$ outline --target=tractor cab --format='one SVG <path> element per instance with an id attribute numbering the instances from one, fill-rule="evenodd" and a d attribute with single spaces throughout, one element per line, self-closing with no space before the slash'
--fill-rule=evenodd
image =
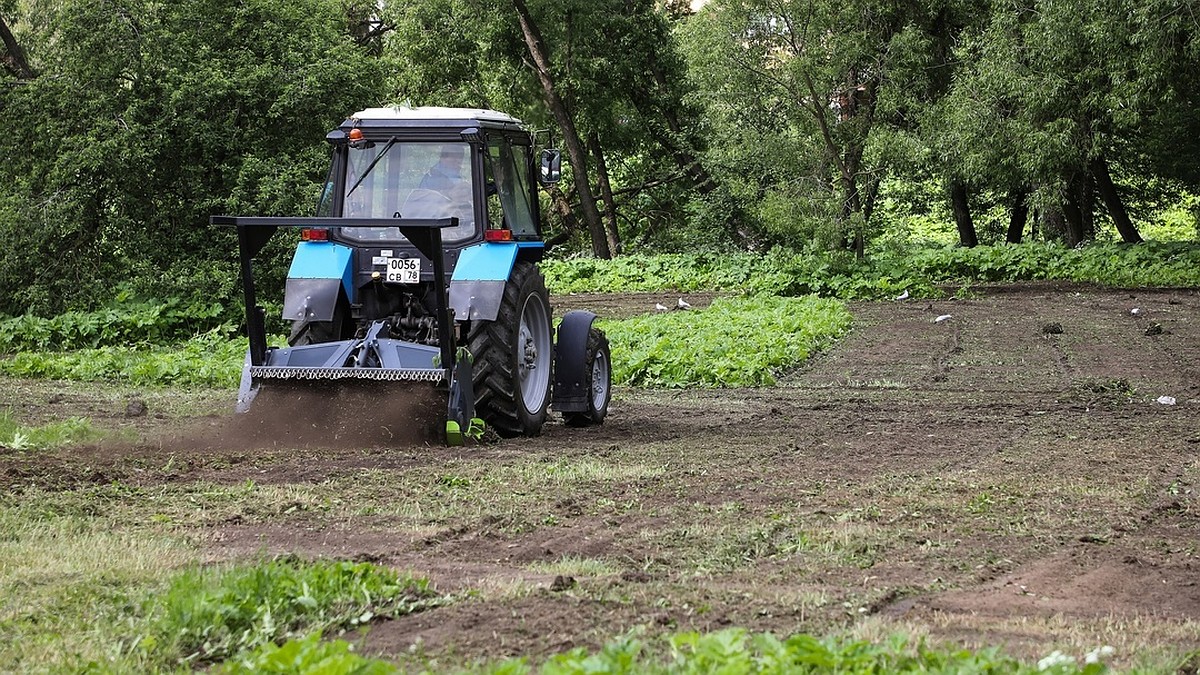
<path id="1" fill-rule="evenodd" d="M 543 250 L 535 176 L 556 174 L 561 160 L 554 149 L 541 154 L 545 167 L 536 167 L 532 134 L 510 115 L 490 110 L 427 107 L 419 108 L 372 108 L 355 113 L 325 137 L 333 147 L 331 164 L 317 209 L 317 217 L 406 221 L 453 218 L 453 225 L 440 229 L 440 247 L 452 307 L 458 320 L 495 317 L 496 295 L 516 261 L 540 262 Z M 432 255 L 404 236 L 398 226 L 359 226 L 305 230 L 287 279 L 283 318 L 292 322 L 292 345 L 345 339 L 361 332 L 370 322 L 392 316 L 395 338 L 432 344 L 436 338 L 429 321 L 422 320 L 435 313 Z M 471 264 L 459 269 L 464 255 Z"/>
<path id="2" fill-rule="evenodd" d="M 540 240 L 532 138 L 516 119 L 496 111 L 448 108 L 375 108 L 358 112 L 326 137 L 334 147 L 332 163 L 318 209 L 318 216 L 369 218 L 458 218 L 457 226 L 442 231 L 442 241 L 449 249 L 483 241 Z M 404 239 L 396 228 L 377 227 L 340 231 L 337 236 L 357 245 L 381 242 L 403 245 Z"/>

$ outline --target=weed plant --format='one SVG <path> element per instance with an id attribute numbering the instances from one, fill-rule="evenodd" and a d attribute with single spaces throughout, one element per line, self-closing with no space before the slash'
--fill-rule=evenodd
<path id="1" fill-rule="evenodd" d="M 616 382 L 638 386 L 755 386 L 771 384 L 777 372 L 792 367 L 845 330 L 850 320 L 844 308 L 799 298 L 808 294 L 843 299 L 888 298 L 907 291 L 910 297 L 937 297 L 946 285 L 1043 280 L 1087 282 L 1122 287 L 1200 287 L 1200 244 L 1181 242 L 1136 244 L 1094 244 L 1077 250 L 1044 243 L 963 248 L 938 246 L 910 249 L 897 245 L 863 261 L 845 253 L 775 250 L 765 253 L 632 255 L 610 260 L 579 258 L 542 263 L 549 284 L 555 293 L 648 291 L 661 292 L 723 291 L 748 297 L 718 302 L 706 311 L 646 316 L 604 323 L 612 344 Z M 138 305 L 96 313 L 72 313 L 46 320 L 27 316 L 0 321 L 0 353 L 16 353 L 0 362 L 0 373 L 14 376 L 92 381 L 121 381 L 134 385 L 171 384 L 234 387 L 240 375 L 246 347 L 244 338 L 231 338 L 232 324 L 225 323 L 181 342 L 178 336 L 221 315 L 221 305 L 185 306 L 177 303 Z"/>
<path id="2" fill-rule="evenodd" d="M 773 384 L 776 373 L 793 367 L 846 331 L 852 319 L 844 306 L 836 300 L 816 297 L 790 298 L 763 295 L 719 299 L 706 309 L 645 316 L 603 323 L 612 345 L 614 380 L 619 383 L 645 387 L 728 386 L 763 386 Z M 246 346 L 245 339 L 230 340 L 219 332 L 209 332 L 176 347 L 105 347 L 67 352 L 22 352 L 0 362 L 0 373 L 22 377 L 93 381 L 120 381 L 134 385 L 175 384 L 235 387 L 241 374 Z"/>
<path id="3" fill-rule="evenodd" d="M 23 426 L 14 421 L 8 413 L 0 411 L 0 446 L 19 451 L 40 450 L 83 442 L 98 440 L 102 435 L 99 431 L 93 428 L 86 418 L 74 417 L 40 426 L 30 427 Z"/>
<path id="4" fill-rule="evenodd" d="M 383 675 L 399 672 L 396 667 L 382 660 L 365 657 L 354 652 L 351 644 L 342 640 L 322 641 L 320 633 L 313 633 L 306 637 L 289 641 L 280 646 L 272 643 L 221 664 L 211 671 L 220 675 L 267 675 L 328 674 Z"/>
<path id="5" fill-rule="evenodd" d="M 275 560 L 254 565 L 221 569 L 192 569 L 176 576 L 164 593 L 154 595 L 147 603 L 146 614 L 150 618 L 148 634 L 142 645 L 146 650 L 178 657 L 189 663 L 207 663 L 315 631 L 350 628 L 370 622 L 374 617 L 394 617 L 435 606 L 445 601 L 430 590 L 427 580 L 398 575 L 395 571 L 365 563 L 323 561 L 304 563 L 293 560 Z"/>
<path id="6" fill-rule="evenodd" d="M 45 668 L 53 672 L 159 672 L 197 668 L 231 659 L 230 672 L 297 672 L 269 668 L 270 664 L 303 651 L 302 657 L 332 663 L 352 662 L 338 657 L 339 648 L 306 643 L 277 651 L 273 645 L 321 633 L 337 633 L 364 625 L 378 618 L 395 617 L 437 606 L 449 600 L 431 590 L 427 581 L 363 562 L 281 559 L 232 566 L 192 567 L 168 573 L 153 559 L 149 569 L 120 566 L 147 562 L 96 552 L 100 558 L 120 557 L 119 564 L 92 579 L 87 575 L 58 583 L 63 587 L 31 604 L 23 599 L 0 616 L 0 667 L 20 671 Z M 0 565 L 6 585 L 16 582 L 27 584 L 38 578 L 38 571 L 15 560 L 12 570 Z M 165 573 L 166 579 L 144 579 L 146 571 Z M 17 535 L 37 539 L 44 534 L 27 529 Z M 98 562 L 89 562 L 81 568 L 90 571 Z M 1 553 L 17 553 L 11 545 Z"/>
<path id="7" fill-rule="evenodd" d="M 110 346 L 62 352 L 47 351 L 21 352 L 0 362 L 0 372 L 11 376 L 86 381 L 119 381 L 134 385 L 177 384 L 212 386 L 237 386 L 248 343 L 245 338 L 231 339 L 222 331 L 214 331 L 196 337 L 177 346 Z"/>

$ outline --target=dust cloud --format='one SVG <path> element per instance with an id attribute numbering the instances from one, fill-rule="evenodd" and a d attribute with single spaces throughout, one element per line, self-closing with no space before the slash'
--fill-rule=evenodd
<path id="1" fill-rule="evenodd" d="M 230 415 L 194 437 L 180 440 L 197 448 L 286 448 L 315 447 L 332 449 L 374 447 L 404 447 L 443 443 L 447 395 L 428 383 L 363 382 L 287 384 L 263 386 L 248 413 Z"/>

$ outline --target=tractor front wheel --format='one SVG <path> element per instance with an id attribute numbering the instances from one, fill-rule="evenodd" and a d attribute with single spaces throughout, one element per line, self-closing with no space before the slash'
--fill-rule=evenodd
<path id="1" fill-rule="evenodd" d="M 550 399 L 553 356 L 549 300 L 542 275 L 535 265 L 523 262 L 516 264 L 505 288 L 501 304 L 495 321 L 473 321 L 468 336 L 469 348 L 474 358 L 473 379 L 476 413 L 502 436 L 537 435 L 545 422 Z"/>

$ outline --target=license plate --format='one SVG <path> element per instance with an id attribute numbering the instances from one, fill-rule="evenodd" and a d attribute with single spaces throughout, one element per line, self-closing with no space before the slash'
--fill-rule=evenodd
<path id="1" fill-rule="evenodd" d="M 421 259 L 417 258 L 387 258 L 385 263 L 386 267 L 385 281 L 391 283 L 415 284 L 420 282 Z"/>

